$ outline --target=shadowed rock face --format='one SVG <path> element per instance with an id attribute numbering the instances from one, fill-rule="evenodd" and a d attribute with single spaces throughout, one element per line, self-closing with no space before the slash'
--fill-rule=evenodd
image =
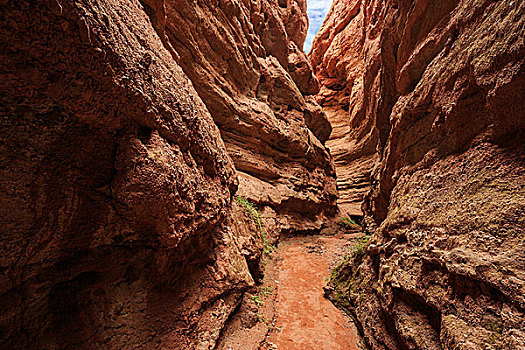
<path id="1" fill-rule="evenodd" d="M 265 224 L 274 236 L 282 230 L 310 230 L 319 228 L 323 217 L 335 211 L 335 182 L 332 162 L 321 141 L 325 141 L 331 129 L 318 105 L 307 94 L 317 93 L 318 85 L 300 48 L 306 29 L 303 1 L 256 2 L 112 1 L 48 1 L 0 1 L 0 184 L 1 188 L 0 283 L 0 347 L 41 349 L 92 348 L 213 348 L 222 328 L 246 288 L 252 285 L 263 245 L 257 229 L 232 198 L 236 194 L 245 195 L 264 207 Z"/>
<path id="2" fill-rule="evenodd" d="M 374 349 L 517 349 L 525 347 L 525 243 L 523 239 L 525 203 L 525 132 L 525 3 L 514 1 L 457 0 L 453 1 L 336 1 L 313 47 L 311 58 L 322 87 L 318 97 L 335 129 L 328 143 L 334 154 L 338 174 L 361 168 L 355 176 L 362 179 L 372 166 L 371 189 L 363 202 L 367 228 L 374 232 L 366 249 L 341 268 L 331 283 L 331 297 L 354 315 L 367 342 Z M 352 191 L 352 180 L 341 179 L 337 182 L 345 199 L 344 191 Z"/>

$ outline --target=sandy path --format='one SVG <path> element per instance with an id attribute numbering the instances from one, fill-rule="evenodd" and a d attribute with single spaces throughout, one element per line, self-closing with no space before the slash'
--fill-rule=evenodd
<path id="1" fill-rule="evenodd" d="M 325 237 L 321 236 L 292 238 L 282 242 L 279 248 L 282 260 L 279 267 L 279 286 L 277 298 L 275 326 L 277 331 L 271 333 L 269 341 L 279 350 L 358 350 L 356 330 L 350 319 L 346 316 L 324 297 L 323 287 L 326 283 L 325 279 L 329 274 L 329 265 L 344 248 L 348 247 L 350 235 Z"/>

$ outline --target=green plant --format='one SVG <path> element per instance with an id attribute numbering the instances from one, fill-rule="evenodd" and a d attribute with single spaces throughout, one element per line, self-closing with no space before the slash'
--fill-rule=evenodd
<path id="1" fill-rule="evenodd" d="M 269 286 L 265 287 L 264 286 L 261 290 L 262 295 L 266 298 L 268 296 L 272 294 L 273 294 L 273 287 Z"/>
<path id="2" fill-rule="evenodd" d="M 487 321 L 482 324 L 483 327 L 489 331 L 492 332 L 489 336 L 488 338 L 489 342 L 494 343 L 492 344 L 496 343 L 501 340 L 503 333 L 503 326 L 501 323 L 494 321 Z"/>
<path id="3" fill-rule="evenodd" d="M 330 274 L 329 283 L 336 285 L 340 284 L 344 280 L 350 283 L 351 290 L 357 288 L 357 281 L 356 279 L 358 271 L 358 268 L 362 261 L 365 255 L 366 249 L 369 243 L 370 236 L 366 235 L 357 239 L 354 246 L 352 251 L 348 254 L 332 269 Z M 345 271 L 349 266 L 351 269 L 350 275 L 345 276 Z"/>
<path id="4" fill-rule="evenodd" d="M 352 251 L 344 257 L 342 261 L 332 270 L 332 276 L 344 265 L 345 265 L 354 259 L 360 260 L 364 254 L 368 245 L 369 240 L 371 236 L 365 235 L 357 239 Z"/>
<path id="5" fill-rule="evenodd" d="M 270 332 L 273 328 L 272 324 L 269 320 L 264 317 L 260 315 L 258 315 L 258 321 L 262 323 L 267 326 L 267 331 Z"/>
<path id="6" fill-rule="evenodd" d="M 338 224 L 344 227 L 349 228 L 358 228 L 359 226 L 352 218 L 348 217 L 342 217 L 338 220 Z"/>
<path id="7" fill-rule="evenodd" d="M 260 306 L 264 305 L 264 301 L 262 300 L 261 300 L 260 296 L 256 294 L 257 295 L 252 295 L 251 297 L 252 301 L 256 304 L 257 308 L 262 307 Z"/>
<path id="8" fill-rule="evenodd" d="M 366 292 L 363 288 L 364 276 L 360 270 L 360 266 L 365 256 L 366 251 L 370 241 L 370 235 L 364 235 L 357 239 L 354 244 L 352 251 L 346 255 L 342 261 L 337 266 L 332 269 L 328 284 L 333 291 L 330 298 L 337 305 L 345 310 L 349 309 L 357 302 L 361 302 L 366 299 Z"/>
<path id="9" fill-rule="evenodd" d="M 484 328 L 490 331 L 494 332 L 498 334 L 502 334 L 503 332 L 503 327 L 501 323 L 496 321 L 487 321 L 482 324 L 482 325 Z"/>
<path id="10" fill-rule="evenodd" d="M 246 212 L 253 221 L 256 226 L 259 233 L 263 242 L 263 253 L 268 254 L 272 251 L 276 249 L 276 247 L 269 244 L 265 233 L 263 224 L 262 217 L 257 209 L 254 204 L 247 199 L 240 196 L 236 196 L 235 199 L 239 205 L 245 208 Z"/>
<path id="11" fill-rule="evenodd" d="M 351 254 L 352 258 L 356 258 L 361 259 L 365 252 L 368 245 L 369 240 L 371 236 L 367 235 L 366 235 L 357 239 L 356 243 L 353 250 Z"/>

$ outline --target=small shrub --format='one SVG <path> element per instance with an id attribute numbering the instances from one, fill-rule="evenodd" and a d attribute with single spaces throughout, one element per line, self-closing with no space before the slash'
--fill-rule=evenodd
<path id="1" fill-rule="evenodd" d="M 346 228 L 358 228 L 359 226 L 352 218 L 348 217 L 342 217 L 338 220 L 338 224 Z"/>
<path id="2" fill-rule="evenodd" d="M 332 276 L 344 265 L 345 265 L 354 259 L 358 260 L 359 264 L 366 251 L 366 247 L 368 246 L 369 239 L 372 236 L 366 235 L 357 239 L 352 251 L 344 257 L 342 261 L 332 270 Z"/>
<path id="3" fill-rule="evenodd" d="M 273 326 L 271 322 L 267 319 L 264 317 L 260 315 L 258 315 L 258 321 L 262 323 L 267 327 L 267 331 L 270 332 L 273 330 Z"/>
<path id="4" fill-rule="evenodd" d="M 260 296 L 256 294 L 257 295 L 252 295 L 251 298 L 253 302 L 254 302 L 257 307 L 258 308 L 262 306 L 263 304 L 264 306 L 264 302 L 265 301 L 261 300 Z"/>
<path id="5" fill-rule="evenodd" d="M 498 334 L 502 334 L 503 332 L 503 327 L 501 323 L 494 321 L 487 321 L 482 324 L 484 328 L 490 331 L 494 332 Z"/>
<path id="6" fill-rule="evenodd" d="M 262 217 L 257 209 L 254 204 L 249 201 L 249 200 L 245 198 L 240 196 L 236 196 L 235 199 L 238 204 L 245 208 L 246 211 L 250 218 L 252 219 L 256 226 L 263 242 L 263 253 L 268 254 L 272 251 L 276 249 L 276 247 L 269 244 L 263 226 Z"/>
<path id="7" fill-rule="evenodd" d="M 273 294 L 273 287 L 269 286 L 265 287 L 264 286 L 261 290 L 261 292 L 264 298 L 265 297 L 266 297 L 272 294 Z"/>
<path id="8" fill-rule="evenodd" d="M 492 332 L 489 336 L 488 338 L 489 342 L 493 344 L 498 342 L 502 339 L 503 331 L 503 326 L 501 323 L 494 321 L 483 322 L 482 326 L 489 331 Z"/>
<path id="9" fill-rule="evenodd" d="M 355 283 L 357 279 L 358 275 L 358 268 L 362 261 L 364 257 L 366 252 L 366 248 L 369 242 L 370 236 L 366 235 L 357 239 L 357 240 L 352 251 L 344 257 L 342 261 L 334 267 L 331 271 L 329 282 L 337 286 L 345 280 L 350 283 L 352 288 L 356 287 Z M 350 275 L 346 275 L 344 272 L 347 267 L 351 267 Z"/>
<path id="10" fill-rule="evenodd" d="M 366 235 L 361 237 L 357 240 L 353 250 L 351 254 L 352 258 L 357 258 L 355 259 L 361 260 L 365 253 L 367 248 L 370 237 L 370 236 Z"/>

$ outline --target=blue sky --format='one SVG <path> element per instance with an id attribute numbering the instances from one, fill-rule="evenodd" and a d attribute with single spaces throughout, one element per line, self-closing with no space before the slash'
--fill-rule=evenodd
<path id="1" fill-rule="evenodd" d="M 304 51 L 308 53 L 312 45 L 313 38 L 320 28 L 323 22 L 325 17 L 329 10 L 333 0 L 307 0 L 307 9 L 309 20 L 309 27 L 307 37 L 304 46 Z"/>

